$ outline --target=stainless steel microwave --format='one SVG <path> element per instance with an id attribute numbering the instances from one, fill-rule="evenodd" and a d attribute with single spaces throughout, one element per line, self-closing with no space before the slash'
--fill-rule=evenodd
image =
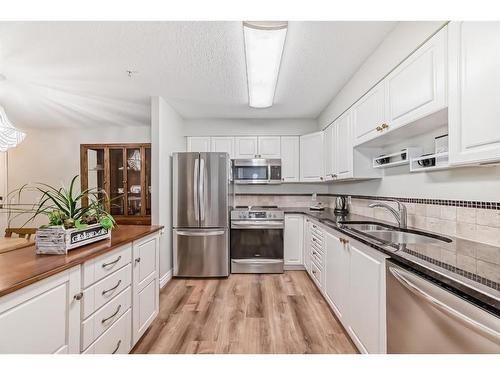
<path id="1" fill-rule="evenodd" d="M 233 159 L 233 169 L 232 173 L 234 184 L 280 184 L 282 180 L 281 173 L 281 159 L 265 159 L 260 158 L 256 159 Z"/>

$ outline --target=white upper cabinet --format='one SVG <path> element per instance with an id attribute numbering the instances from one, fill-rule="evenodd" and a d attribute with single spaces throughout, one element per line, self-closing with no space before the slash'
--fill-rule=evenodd
<path id="1" fill-rule="evenodd" d="M 337 121 L 324 130 L 324 140 L 325 170 L 325 181 L 334 180 L 336 176 L 337 170 L 337 149 L 336 151 L 337 143 Z"/>
<path id="2" fill-rule="evenodd" d="M 280 136 L 258 136 L 258 157 L 263 158 L 271 159 L 276 158 L 281 158 L 281 141 Z"/>
<path id="3" fill-rule="evenodd" d="M 282 178 L 282 182 L 299 182 L 300 178 L 300 155 L 299 136 L 282 136 L 281 139 Z"/>
<path id="4" fill-rule="evenodd" d="M 386 121 L 385 101 L 386 97 L 385 90 L 385 81 L 382 81 L 361 98 L 360 100 L 353 105 L 352 110 L 354 129 L 354 144 L 357 145 L 363 143 L 380 135 L 383 130 L 383 125 L 387 126 Z"/>
<path id="5" fill-rule="evenodd" d="M 468 164 L 499 161 L 500 159 L 500 22 L 452 22 L 448 25 L 449 31 L 449 158 L 451 164 Z"/>
<path id="6" fill-rule="evenodd" d="M 352 123 L 351 110 L 345 113 L 335 122 L 336 126 L 335 148 L 336 156 L 336 179 L 350 178 L 354 177 L 353 162 L 353 146 Z"/>
<path id="7" fill-rule="evenodd" d="M 387 121 L 388 127 L 382 133 L 393 130 L 403 125 L 408 124 L 446 107 L 447 103 L 446 92 L 446 79 L 447 69 L 446 65 L 447 39 L 447 29 L 446 27 L 431 38 L 404 61 L 392 72 L 388 76 L 385 80 L 386 93 L 387 97 L 386 101 Z"/>
<path id="8" fill-rule="evenodd" d="M 210 137 L 188 137 L 187 140 L 187 151 L 190 152 L 210 152 L 211 150 L 211 141 Z"/>
<path id="9" fill-rule="evenodd" d="M 227 152 L 230 156 L 230 158 L 234 158 L 234 147 L 235 141 L 234 137 L 211 137 L 211 151 L 214 152 Z"/>
<path id="10" fill-rule="evenodd" d="M 321 131 L 301 136 L 300 137 L 300 180 L 305 182 L 312 181 L 324 181 L 324 158 L 323 151 L 324 145 L 323 132 Z"/>
<path id="11" fill-rule="evenodd" d="M 258 137 L 235 137 L 235 159 L 241 159 L 256 158 L 258 154 Z"/>

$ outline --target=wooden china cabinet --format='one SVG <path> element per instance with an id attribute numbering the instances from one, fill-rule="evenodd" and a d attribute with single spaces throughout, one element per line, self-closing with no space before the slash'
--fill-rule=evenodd
<path id="1" fill-rule="evenodd" d="M 151 145 L 147 143 L 140 143 L 136 144 L 80 144 L 81 184 L 81 189 L 96 188 L 104 190 L 108 195 L 110 203 L 107 209 L 113 216 L 118 224 L 151 224 Z"/>

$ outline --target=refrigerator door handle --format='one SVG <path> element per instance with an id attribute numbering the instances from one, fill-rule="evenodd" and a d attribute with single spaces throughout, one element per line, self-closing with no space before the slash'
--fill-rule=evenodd
<path id="1" fill-rule="evenodd" d="M 180 236 L 202 236 L 200 237 L 209 236 L 213 236 L 224 235 L 226 231 L 222 230 L 204 231 L 182 231 L 176 230 L 176 234 Z"/>
<path id="2" fill-rule="evenodd" d="M 204 187 L 205 171 L 205 160 L 200 155 L 200 169 L 199 186 L 198 191 L 199 189 L 199 195 L 200 203 L 199 207 L 200 215 L 200 222 L 204 221 L 205 219 L 205 191 Z"/>
<path id="3" fill-rule="evenodd" d="M 194 183 L 193 194 L 194 207 L 195 215 L 198 221 L 199 221 L 199 199 L 198 195 L 199 181 L 198 176 L 199 178 L 199 159 L 198 157 L 195 161 L 194 168 L 194 175 L 193 179 Z"/>

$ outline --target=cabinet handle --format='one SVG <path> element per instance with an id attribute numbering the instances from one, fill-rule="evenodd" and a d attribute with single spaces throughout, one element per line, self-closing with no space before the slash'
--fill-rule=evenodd
<path id="1" fill-rule="evenodd" d="M 140 257 L 139 257 L 135 259 L 135 263 L 140 263 L 141 259 Z"/>
<path id="2" fill-rule="evenodd" d="M 388 125 L 384 123 L 383 125 L 382 123 L 382 129 L 387 129 L 390 127 Z"/>
<path id="3" fill-rule="evenodd" d="M 312 253 L 313 255 L 317 255 L 317 252 L 313 251 Z"/>
<path id="4" fill-rule="evenodd" d="M 382 131 L 383 130 L 381 126 L 377 126 L 376 129 L 378 131 Z"/>
<path id="5" fill-rule="evenodd" d="M 337 174 L 332 174 L 334 175 L 331 177 L 336 178 L 338 177 Z"/>
<path id="6" fill-rule="evenodd" d="M 120 255 L 116 260 L 108 263 L 103 263 L 102 266 L 104 268 L 111 266 L 114 266 L 116 263 L 120 261 L 121 257 Z"/>
<path id="7" fill-rule="evenodd" d="M 75 293 L 74 298 L 75 300 L 79 301 L 83 298 L 83 294 L 84 293 L 80 292 L 76 294 Z"/>
<path id="8" fill-rule="evenodd" d="M 316 229 L 318 227 L 316 225 L 312 225 L 314 226 L 312 227 Z"/>
<path id="9" fill-rule="evenodd" d="M 120 310 L 122 305 L 120 304 L 116 310 L 115 313 L 114 313 L 110 316 L 106 318 L 104 318 L 101 320 L 102 324 L 103 324 L 109 320 L 113 318 L 118 314 Z"/>
<path id="10" fill-rule="evenodd" d="M 316 238 L 312 238 L 312 241 L 315 242 L 316 242 Z"/>
<path id="11" fill-rule="evenodd" d="M 117 345 L 113 352 L 110 354 L 116 354 L 117 350 L 118 351 L 121 344 L 121 338 L 117 343 Z"/>
<path id="12" fill-rule="evenodd" d="M 102 292 L 103 297 L 106 294 L 110 292 L 112 292 L 118 288 L 121 283 L 122 280 L 120 279 L 117 284 L 113 287 L 107 290 L 103 291 Z"/>
<path id="13" fill-rule="evenodd" d="M 312 273 L 314 274 L 318 273 L 314 270 L 312 270 Z"/>
<path id="14" fill-rule="evenodd" d="M 320 176 L 320 180 L 323 180 L 325 178 L 321 177 Z"/>

